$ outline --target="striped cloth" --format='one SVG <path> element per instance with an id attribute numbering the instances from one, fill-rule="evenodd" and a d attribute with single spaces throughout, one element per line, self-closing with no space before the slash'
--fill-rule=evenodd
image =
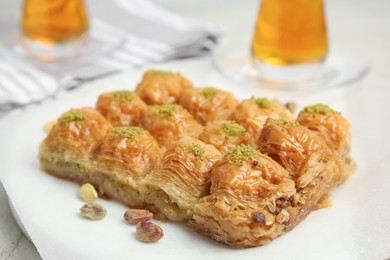
<path id="1" fill-rule="evenodd" d="M 108 73 L 179 58 L 191 57 L 204 54 L 215 46 L 222 35 L 223 30 L 217 25 L 184 17 L 169 11 L 146 0 L 119 0 L 111 1 L 89 0 L 86 2 L 89 10 L 90 26 L 89 38 L 85 50 L 78 58 L 48 63 L 41 62 L 28 57 L 18 42 L 17 28 L 19 15 L 11 15 L 0 20 L 0 67 L 0 116 L 13 109 L 40 102 L 57 94 L 62 90 L 75 87 L 91 78 Z"/>

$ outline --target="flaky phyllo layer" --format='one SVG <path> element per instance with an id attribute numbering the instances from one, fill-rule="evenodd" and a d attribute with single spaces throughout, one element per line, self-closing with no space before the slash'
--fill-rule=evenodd
<path id="1" fill-rule="evenodd" d="M 296 117 L 279 101 L 254 97 L 238 102 L 231 93 L 212 87 L 194 88 L 190 81 L 177 73 L 164 71 L 148 70 L 135 91 L 122 90 L 101 94 L 95 108 L 72 109 L 60 116 L 56 123 L 40 146 L 39 157 L 43 170 L 58 177 L 81 183 L 92 183 L 101 195 L 115 199 L 133 208 L 143 208 L 153 211 L 157 218 L 175 221 L 185 221 L 195 230 L 216 240 L 235 247 L 251 247 L 265 244 L 293 228 L 312 211 L 330 205 L 331 190 L 347 179 L 355 171 L 355 164 L 350 156 L 351 138 L 349 123 L 341 114 L 322 104 L 306 107 Z"/>

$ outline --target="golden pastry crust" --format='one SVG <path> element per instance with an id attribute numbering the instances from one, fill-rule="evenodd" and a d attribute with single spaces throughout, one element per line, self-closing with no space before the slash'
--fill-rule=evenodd
<path id="1" fill-rule="evenodd" d="M 166 217 L 171 220 L 179 221 L 189 219 L 192 217 L 194 207 L 198 203 L 199 199 L 209 193 L 210 179 L 210 172 L 215 163 L 221 158 L 221 154 L 216 148 L 211 145 L 206 144 L 197 139 L 186 136 L 170 145 L 165 152 L 161 162 L 156 169 L 141 182 L 141 190 L 146 202 L 153 205 Z"/>
<path id="2" fill-rule="evenodd" d="M 235 247 L 251 247 L 266 244 L 276 237 L 283 233 L 288 222 L 288 213 L 281 210 L 277 213 L 275 202 L 279 199 L 287 199 L 295 193 L 294 183 L 290 178 L 288 172 L 269 157 L 260 153 L 250 146 L 238 146 L 229 153 L 225 155 L 224 159 L 217 163 L 211 174 L 211 195 L 205 197 L 195 206 L 193 220 L 190 224 L 195 230 L 216 240 Z M 283 213 L 287 216 L 282 217 Z"/>
<path id="3" fill-rule="evenodd" d="M 194 117 L 197 120 L 203 125 L 210 121 L 227 119 L 239 103 L 232 93 L 211 87 L 205 87 L 203 88 L 195 88 L 184 91 L 179 101 L 179 104 L 189 111 Z"/>
<path id="4" fill-rule="evenodd" d="M 91 170 L 90 159 L 93 155 L 94 151 L 98 148 L 111 125 L 98 111 L 88 107 L 78 109 L 73 109 L 61 115 L 45 139 L 41 143 L 39 149 L 39 156 L 42 170 L 58 177 L 82 183 L 87 180 Z"/>
<path id="5" fill-rule="evenodd" d="M 187 89 L 193 88 L 192 83 L 187 79 L 178 73 L 174 73 L 169 71 L 155 70 L 149 70 L 145 72 L 145 73 L 141 82 L 137 86 L 135 92 L 140 96 L 143 101 L 149 105 L 160 105 L 176 103 L 183 92 Z"/>
<path id="6" fill-rule="evenodd" d="M 212 145 L 216 147 L 221 153 L 225 153 L 229 151 L 238 145 L 245 144 L 249 144 L 250 135 L 247 133 L 245 128 L 233 121 L 225 120 L 220 120 L 216 121 L 208 122 L 204 128 L 202 133 L 200 134 L 199 139 L 204 142 Z"/>
<path id="7" fill-rule="evenodd" d="M 146 110 L 147 106 L 141 99 L 139 96 L 131 91 L 125 90 L 118 90 L 120 91 L 115 91 L 101 94 L 98 98 L 96 105 L 96 110 L 100 112 L 103 116 L 115 126 L 138 126 L 140 121 L 141 113 Z"/>
<path id="8" fill-rule="evenodd" d="M 306 127 L 301 125 L 297 122 L 293 122 L 276 119 L 268 119 L 264 127 L 260 140 L 260 151 L 267 154 L 286 169 L 291 175 L 296 182 L 298 188 L 304 188 L 320 173 L 322 168 L 326 162 L 333 160 L 332 152 L 323 139 L 316 134 L 312 132 Z"/>
<path id="9" fill-rule="evenodd" d="M 323 138 L 327 144 L 332 150 L 340 171 L 340 183 L 349 177 L 354 171 L 356 166 L 349 154 L 351 147 L 351 137 L 350 126 L 347 120 L 338 112 L 323 104 L 319 104 L 306 107 L 299 113 L 297 120 L 300 124 L 305 126 Z"/>
<path id="10" fill-rule="evenodd" d="M 104 139 L 101 146 L 97 150 L 91 163 L 92 167 L 91 174 L 88 181 L 98 188 L 101 194 L 117 200 L 129 206 L 136 207 L 147 207 L 139 191 L 139 181 L 149 174 L 157 164 L 161 158 L 162 153 L 156 140 L 146 131 L 138 127 L 116 127 L 110 129 Z"/>
<path id="11" fill-rule="evenodd" d="M 40 148 L 40 152 L 48 155 L 50 154 L 54 156 L 60 155 L 67 161 L 85 161 L 89 159 L 93 151 L 106 134 L 111 125 L 100 113 L 93 109 L 88 107 L 78 109 L 73 109 L 61 115 L 45 139 L 41 144 Z"/>
<path id="12" fill-rule="evenodd" d="M 198 137 L 201 132 L 202 132 L 203 128 L 193 117 L 191 114 L 180 106 L 178 105 L 173 104 L 169 105 L 157 106 L 159 105 L 149 106 L 143 115 L 141 123 L 142 127 L 150 132 L 152 136 L 156 138 L 160 145 L 166 146 L 184 136 Z"/>
<path id="13" fill-rule="evenodd" d="M 297 122 L 291 122 L 280 120 L 276 120 L 268 119 L 261 136 L 261 152 L 266 153 L 285 168 L 286 168 L 296 184 L 297 192 L 292 201 L 297 206 L 289 211 L 294 217 L 290 229 L 300 222 L 312 211 L 330 204 L 329 197 L 331 191 L 339 182 L 340 176 L 334 156 L 331 150 L 323 139 L 316 133 L 301 125 Z"/>
<path id="14" fill-rule="evenodd" d="M 347 120 L 338 112 L 325 105 L 321 104 L 305 107 L 299 114 L 297 120 L 301 125 L 305 125 L 307 127 L 311 130 L 319 133 L 321 137 L 325 140 L 328 145 L 332 150 L 341 155 L 346 155 L 350 152 L 351 144 L 351 139 L 350 126 Z"/>
<path id="15" fill-rule="evenodd" d="M 160 159 L 162 154 L 160 150 L 158 142 L 146 131 L 144 129 L 137 127 L 115 127 L 110 129 L 103 140 L 101 145 L 97 150 L 94 156 L 95 163 L 98 169 L 104 169 L 112 173 L 125 175 L 138 181 L 150 173 Z"/>
<path id="16" fill-rule="evenodd" d="M 230 117 L 230 119 L 238 123 L 246 128 L 248 132 L 252 137 L 250 141 L 250 145 L 256 148 L 259 148 L 258 139 L 263 128 L 263 126 L 268 118 L 288 120 L 294 120 L 294 118 L 290 111 L 282 105 L 279 101 L 275 100 L 271 100 L 267 98 L 253 98 L 243 100 L 233 112 Z"/>
<path id="17" fill-rule="evenodd" d="M 147 207 L 139 191 L 139 180 L 150 173 L 160 159 L 161 153 L 157 141 L 146 131 L 138 127 L 112 127 L 106 122 L 109 129 L 105 128 L 100 124 L 96 124 L 96 118 L 101 119 L 99 113 L 91 109 L 83 109 L 72 110 L 60 117 L 59 121 L 47 138 L 41 143 L 39 155 L 42 169 L 47 172 L 58 177 L 82 183 L 91 183 L 101 195 L 118 200 L 129 206 L 136 207 Z M 77 138 L 61 140 L 61 136 L 67 136 L 74 133 L 76 128 L 79 133 L 85 133 L 81 142 L 76 139 Z M 89 142 L 90 148 L 88 153 L 82 156 L 82 142 Z M 78 154 L 73 154 L 70 147 L 74 147 Z M 53 154 L 51 146 L 55 146 L 57 150 Z M 90 133 L 90 138 L 84 137 L 86 133 Z M 64 116 L 67 119 L 62 126 Z"/>
<path id="18" fill-rule="evenodd" d="M 263 245 L 293 228 L 312 211 L 321 207 L 332 189 L 338 184 L 338 173 L 332 152 L 323 139 L 313 132 L 296 122 L 290 122 L 283 120 L 268 119 L 261 134 L 261 151 L 269 156 L 259 156 L 254 149 L 250 152 L 246 151 L 234 152 L 235 156 L 228 156 L 222 161 L 216 165 L 212 173 L 211 195 L 203 198 L 194 209 L 194 220 L 190 224 L 198 231 L 214 239 L 235 247 L 249 247 Z M 262 172 L 261 178 L 268 177 L 265 182 L 258 177 L 255 182 L 251 177 L 238 175 L 245 171 L 232 168 L 227 162 L 239 163 L 237 167 L 247 167 L 251 165 L 250 176 L 257 176 L 252 173 L 254 165 L 262 165 L 269 169 L 275 169 L 270 173 Z M 274 189 L 274 184 L 286 184 Z M 266 192 L 256 192 L 261 186 Z M 281 166 L 286 169 L 281 171 Z"/>

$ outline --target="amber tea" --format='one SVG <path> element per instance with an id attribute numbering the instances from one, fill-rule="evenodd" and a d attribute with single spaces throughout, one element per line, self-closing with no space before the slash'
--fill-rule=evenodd
<path id="1" fill-rule="evenodd" d="M 254 59 L 261 62 L 272 65 L 296 65 L 318 61 L 321 61 L 326 56 L 327 50 L 327 38 L 324 14 L 324 5 L 323 0 L 262 0 L 256 25 L 254 36 L 252 42 L 252 54 Z"/>
<path id="2" fill-rule="evenodd" d="M 53 60 L 70 56 L 74 56 L 80 48 L 87 33 L 89 28 L 88 17 L 83 0 L 25 0 L 23 14 L 21 24 L 21 29 L 23 37 L 22 44 L 28 52 L 39 59 L 48 60 Z"/>

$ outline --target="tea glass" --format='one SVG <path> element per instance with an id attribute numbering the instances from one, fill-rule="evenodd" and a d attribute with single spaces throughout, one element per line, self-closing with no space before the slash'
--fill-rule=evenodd
<path id="1" fill-rule="evenodd" d="M 323 88 L 342 86 L 362 78 L 367 72 L 369 68 L 366 62 L 352 57 L 341 57 L 329 54 L 329 46 L 326 25 L 325 0 L 261 0 L 250 47 L 246 49 L 251 53 L 242 50 L 238 53 L 216 50 L 212 54 L 212 60 L 217 69 L 223 74 L 236 81 L 248 81 L 264 87 L 293 90 Z"/>
<path id="2" fill-rule="evenodd" d="M 327 54 L 328 48 L 328 44 L 324 8 L 324 0 L 263 0 L 261 3 L 253 37 L 251 47 L 252 58 L 254 65 L 262 76 L 269 79 L 279 80 L 296 81 L 305 80 L 316 77 Z"/>
<path id="3" fill-rule="evenodd" d="M 88 34 L 89 26 L 88 15 L 83 0 L 25 0 L 24 3 L 21 25 L 22 40 L 21 42 L 26 51 L 32 56 L 41 60 L 50 61 L 77 56 L 85 44 Z"/>

